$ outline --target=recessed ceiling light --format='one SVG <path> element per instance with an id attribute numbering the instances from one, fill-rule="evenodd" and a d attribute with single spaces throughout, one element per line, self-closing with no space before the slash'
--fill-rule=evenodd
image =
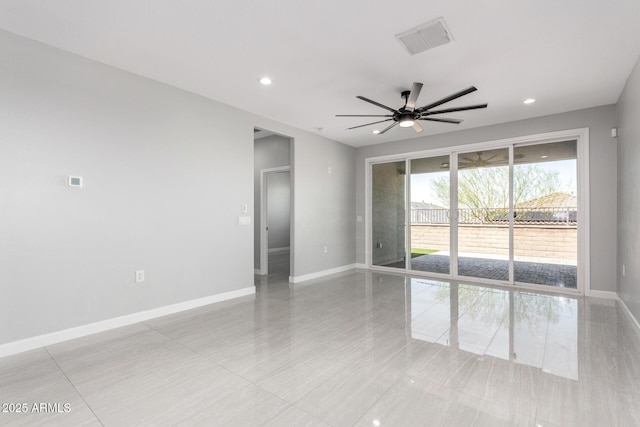
<path id="1" fill-rule="evenodd" d="M 259 81 L 261 84 L 266 86 L 272 84 L 272 81 L 269 77 L 265 76 L 261 78 L 260 77 Z"/>
<path id="2" fill-rule="evenodd" d="M 374 134 L 379 134 L 380 132 L 380 130 L 376 129 L 371 132 Z"/>
<path id="3" fill-rule="evenodd" d="M 536 100 L 532 98 L 530 98 L 523 101 L 524 104 L 531 104 L 535 102 L 536 102 Z"/>

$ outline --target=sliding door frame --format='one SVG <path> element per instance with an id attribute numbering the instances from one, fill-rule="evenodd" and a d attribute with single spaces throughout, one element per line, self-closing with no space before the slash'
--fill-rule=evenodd
<path id="1" fill-rule="evenodd" d="M 589 127 L 536 134 L 490 141 L 375 157 L 365 158 L 365 261 L 368 268 L 376 270 L 473 282 L 566 294 L 590 294 L 590 260 L 589 161 Z M 576 290 L 568 288 L 558 288 L 553 286 L 521 283 L 514 281 L 513 255 L 514 247 L 514 220 L 510 217 L 509 238 L 509 281 L 504 281 L 458 276 L 458 230 L 457 223 L 458 201 L 457 197 L 458 177 L 458 154 L 473 151 L 503 148 L 509 148 L 509 210 L 513 212 L 513 166 L 515 146 L 567 141 L 565 140 L 577 140 L 577 187 L 579 220 L 578 224 L 577 273 L 578 281 Z M 443 156 L 450 155 L 450 213 L 450 258 L 450 274 L 444 274 L 425 272 L 410 269 L 411 256 L 410 221 L 410 179 L 406 178 L 405 193 L 405 249 L 406 257 L 404 269 L 376 266 L 372 265 L 372 164 L 405 161 L 407 177 L 411 174 L 410 166 L 411 160 L 427 157 Z"/>

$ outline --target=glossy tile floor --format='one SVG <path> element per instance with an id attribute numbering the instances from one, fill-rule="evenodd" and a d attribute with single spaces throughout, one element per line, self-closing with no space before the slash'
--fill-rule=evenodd
<path id="1" fill-rule="evenodd" d="M 552 296 L 357 270 L 297 285 L 288 285 L 285 271 L 257 279 L 258 295 L 229 301 L 0 359 L 0 402 L 11 403 L 69 403 L 69 413 L 0 414 L 0 425 L 82 425 L 331 426 L 640 426 L 640 340 L 629 322 L 613 301 Z"/>

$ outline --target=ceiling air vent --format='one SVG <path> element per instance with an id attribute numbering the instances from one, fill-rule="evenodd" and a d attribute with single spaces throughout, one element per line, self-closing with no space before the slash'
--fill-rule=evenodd
<path id="1" fill-rule="evenodd" d="M 424 51 L 453 41 L 453 37 L 449 31 L 443 18 L 440 18 L 406 31 L 395 36 L 403 45 L 412 56 Z"/>

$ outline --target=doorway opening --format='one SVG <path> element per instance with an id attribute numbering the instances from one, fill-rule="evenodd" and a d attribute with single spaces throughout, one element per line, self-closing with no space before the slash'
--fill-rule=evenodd
<path id="1" fill-rule="evenodd" d="M 281 276 L 287 280 L 291 273 L 293 248 L 292 229 L 293 196 L 291 175 L 291 138 L 265 130 L 254 128 L 254 219 L 254 273 L 260 275 Z"/>

